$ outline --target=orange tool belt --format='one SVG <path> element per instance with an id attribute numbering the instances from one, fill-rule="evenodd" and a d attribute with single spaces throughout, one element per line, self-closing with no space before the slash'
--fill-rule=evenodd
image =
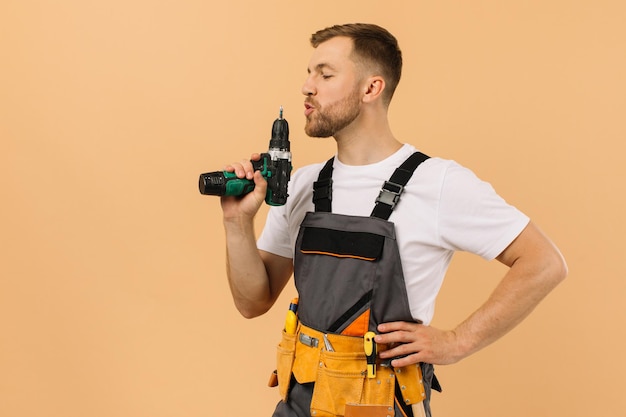
<path id="1" fill-rule="evenodd" d="M 295 334 L 289 334 L 283 331 L 282 339 L 277 349 L 277 370 L 274 378 L 270 382 L 270 386 L 275 386 L 276 378 L 282 400 L 287 401 L 292 374 L 299 384 L 315 382 L 311 406 L 311 415 L 317 417 L 331 417 L 349 415 L 352 408 L 365 406 L 394 411 L 395 383 L 399 385 L 402 395 L 401 401 L 408 405 L 417 404 L 426 398 L 419 364 L 396 368 L 386 365 L 377 358 L 375 377 L 368 377 L 366 356 L 363 337 L 348 336 L 335 334 L 326 334 L 305 326 L 300 323 Z M 377 352 L 389 349 L 387 345 L 377 344 Z"/>

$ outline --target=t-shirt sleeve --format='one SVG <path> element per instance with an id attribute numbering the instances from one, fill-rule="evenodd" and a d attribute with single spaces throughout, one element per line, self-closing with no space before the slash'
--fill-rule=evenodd
<path id="1" fill-rule="evenodd" d="M 467 251 L 478 255 L 487 260 L 491 260 L 498 256 L 521 232 L 528 224 L 529 218 L 519 210 L 506 202 L 503 198 L 498 195 L 490 184 L 479 179 L 472 171 L 455 163 L 451 163 L 446 172 L 441 187 L 440 206 L 438 212 L 438 228 L 442 246 L 455 251 Z"/>
<path id="2" fill-rule="evenodd" d="M 286 216 L 286 206 L 276 206 L 269 209 L 265 225 L 257 242 L 257 248 L 283 257 L 292 258 L 293 254 L 293 250 L 289 234 L 288 223 Z"/>

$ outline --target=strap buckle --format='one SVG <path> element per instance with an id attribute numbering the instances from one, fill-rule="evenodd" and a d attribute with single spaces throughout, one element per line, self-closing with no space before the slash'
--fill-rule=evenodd
<path id="1" fill-rule="evenodd" d="M 314 186 L 313 201 L 315 202 L 324 199 L 332 200 L 332 179 L 322 179 L 314 182 Z"/>
<path id="2" fill-rule="evenodd" d="M 386 181 L 383 186 L 376 200 L 376 204 L 381 203 L 385 204 L 389 206 L 393 209 L 398 202 L 400 198 L 401 193 L 403 192 L 404 186 L 399 184 L 388 181 Z"/>

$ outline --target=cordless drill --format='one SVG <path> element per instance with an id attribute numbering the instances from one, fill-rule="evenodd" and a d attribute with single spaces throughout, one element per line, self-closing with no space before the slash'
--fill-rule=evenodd
<path id="1" fill-rule="evenodd" d="M 287 190 L 292 168 L 289 135 L 289 127 L 287 122 L 283 117 L 283 109 L 281 105 L 278 119 L 273 122 L 271 138 L 269 144 L 269 149 L 267 153 L 261 153 L 259 161 L 251 161 L 254 171 L 259 170 L 268 183 L 265 201 L 268 205 L 275 206 L 285 205 L 288 196 Z M 202 173 L 199 178 L 199 192 L 204 195 L 227 196 L 242 196 L 252 191 L 255 186 L 254 181 L 243 178 L 238 178 L 235 173 L 224 171 Z"/>

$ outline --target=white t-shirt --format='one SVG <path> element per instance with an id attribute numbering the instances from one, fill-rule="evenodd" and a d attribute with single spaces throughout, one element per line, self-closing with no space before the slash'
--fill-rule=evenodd
<path id="1" fill-rule="evenodd" d="M 434 314 L 435 301 L 454 251 L 466 251 L 476 254 L 487 260 L 494 259 L 515 239 L 528 223 L 528 217 L 498 196 L 491 185 L 477 178 L 474 173 L 453 161 L 431 157 L 419 166 L 409 181 L 389 220 L 394 223 L 411 312 L 414 318 L 429 324 Z M 369 217 L 382 186 L 397 167 L 417 149 L 406 143 L 401 149 L 383 161 L 366 166 L 347 166 L 335 158 L 332 179 L 332 213 Z M 314 211 L 312 200 L 313 184 L 325 162 L 302 167 L 290 179 L 288 204 L 270 209 L 264 229 L 257 243 L 259 249 L 292 259 L 300 224 L 307 211 Z"/>

